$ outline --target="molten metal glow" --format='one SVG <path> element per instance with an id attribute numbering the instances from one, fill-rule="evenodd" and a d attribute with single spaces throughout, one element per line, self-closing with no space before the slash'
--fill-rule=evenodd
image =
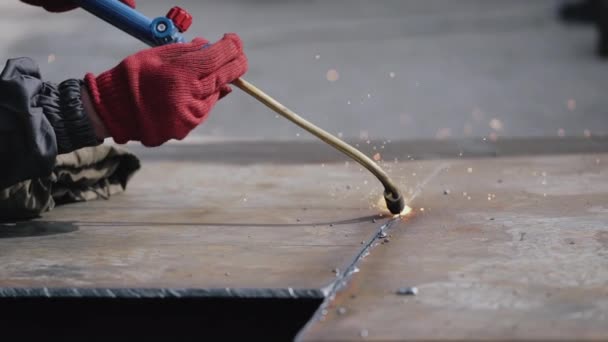
<path id="1" fill-rule="evenodd" d="M 411 213 L 412 212 L 412 208 L 406 205 L 402 212 L 400 214 L 396 215 L 393 216 L 395 217 L 404 217 Z"/>
<path id="2" fill-rule="evenodd" d="M 377 202 L 375 206 L 376 208 L 380 210 L 383 215 L 391 216 L 394 218 L 400 217 L 404 217 L 411 213 L 413 209 L 410 207 L 406 205 L 402 212 L 398 214 L 394 215 L 388 210 L 385 199 L 382 196 Z"/>

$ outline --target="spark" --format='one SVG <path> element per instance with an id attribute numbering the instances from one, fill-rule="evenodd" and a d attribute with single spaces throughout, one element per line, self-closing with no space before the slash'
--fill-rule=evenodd
<path id="1" fill-rule="evenodd" d="M 50 64 L 56 61 L 56 55 L 54 54 L 49 54 L 47 59 L 48 63 L 49 64 Z"/>
<path id="2" fill-rule="evenodd" d="M 400 213 L 399 214 L 394 216 L 395 217 L 404 217 L 408 215 L 412 212 L 412 208 L 408 206 L 405 206 L 404 210 Z"/>
<path id="3" fill-rule="evenodd" d="M 394 72 L 390 72 L 389 75 L 390 78 L 395 78 L 396 77 L 396 73 Z"/>
<path id="4" fill-rule="evenodd" d="M 384 197 L 380 197 L 376 204 L 371 206 L 375 208 L 379 209 L 382 215 L 386 215 L 391 216 L 394 218 L 403 218 L 410 214 L 413 210 L 412 208 L 406 205 L 402 211 L 401 213 L 394 215 L 388 210 Z"/>
<path id="5" fill-rule="evenodd" d="M 376 161 L 380 161 L 382 159 L 380 153 L 376 153 L 373 157 L 374 160 Z"/>
<path id="6" fill-rule="evenodd" d="M 473 168 L 471 167 L 470 166 L 467 170 L 468 173 L 472 173 L 473 172 Z"/>
<path id="7" fill-rule="evenodd" d="M 333 69 L 331 69 L 327 71 L 326 78 L 329 82 L 335 82 L 339 80 L 340 76 L 337 70 Z"/>
<path id="8" fill-rule="evenodd" d="M 493 130 L 498 131 L 502 131 L 503 129 L 503 124 L 499 119 L 495 118 L 494 117 L 491 121 L 490 119 L 489 125 Z"/>

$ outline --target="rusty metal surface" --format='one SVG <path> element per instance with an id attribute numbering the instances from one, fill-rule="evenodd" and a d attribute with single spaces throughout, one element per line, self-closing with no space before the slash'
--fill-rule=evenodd
<path id="1" fill-rule="evenodd" d="M 376 180 L 352 163 L 236 165 L 232 163 L 148 160 L 126 194 L 104 201 L 62 207 L 35 221 L 1 225 L 0 230 L 0 296 L 119 297 L 324 297 L 346 279 L 335 300 L 299 335 L 302 340 L 475 338 L 482 339 L 505 339 L 607 338 L 608 252 L 608 154 L 586 155 L 476 159 L 457 158 L 440 160 L 383 163 L 412 199 L 415 213 L 385 228 L 389 236 L 373 240 L 370 256 L 357 260 L 367 243 L 389 220 L 378 218 L 375 205 L 382 192 Z M 400 296 L 395 293 L 403 287 L 417 287 L 418 296 Z M 352 279 L 342 278 L 347 267 L 355 271 Z"/>
<path id="2" fill-rule="evenodd" d="M 389 229 L 388 243 L 378 244 L 359 265 L 360 271 L 323 313 L 300 334 L 300 340 L 375 340 L 492 339 L 496 340 L 529 339 L 605 340 L 608 335 L 608 198 L 608 154 L 415 162 L 399 165 L 402 174 L 432 176 L 412 203 L 416 212 Z M 418 295 L 397 295 L 398 289 L 416 286 Z"/>
<path id="3" fill-rule="evenodd" d="M 178 296 L 191 295 L 283 297 L 314 296 L 321 297 L 324 289 L 336 279 L 336 273 L 350 262 L 353 254 L 382 222 L 372 205 L 382 189 L 371 176 L 353 166 L 345 165 L 234 166 L 191 162 L 172 162 L 155 161 L 146 162 L 126 193 L 106 201 L 77 204 L 59 208 L 35 221 L 1 225 L 0 231 L 0 295 L 125 296 L 129 291 L 107 293 L 104 289 L 138 289 L 133 296 Z"/>

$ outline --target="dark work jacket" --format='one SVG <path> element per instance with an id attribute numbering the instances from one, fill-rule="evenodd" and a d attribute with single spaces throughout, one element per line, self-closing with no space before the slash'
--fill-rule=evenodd
<path id="1" fill-rule="evenodd" d="M 0 75 L 0 190 L 25 180 L 45 177 L 51 174 L 58 154 L 68 153 L 83 147 L 101 144 L 96 138 L 91 124 L 82 104 L 81 97 L 82 81 L 71 79 L 57 85 L 42 80 L 38 66 L 29 58 L 10 59 Z"/>

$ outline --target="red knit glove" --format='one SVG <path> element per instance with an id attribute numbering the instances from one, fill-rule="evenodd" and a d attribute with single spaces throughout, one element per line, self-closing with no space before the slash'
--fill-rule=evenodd
<path id="1" fill-rule="evenodd" d="M 79 6 L 75 4 L 70 0 L 20 0 L 23 2 L 32 5 L 42 7 L 50 12 L 63 12 L 67 11 L 72 10 L 79 7 Z M 136 6 L 135 0 L 120 0 L 124 3 L 133 8 L 137 7 Z"/>
<path id="2" fill-rule="evenodd" d="M 248 67 L 241 40 L 236 34 L 226 34 L 223 39 L 209 47 L 203 48 L 208 42 L 201 38 L 196 38 L 190 43 L 182 44 L 178 43 L 145 50 L 127 58 L 116 67 L 97 76 L 86 74 L 85 81 L 91 95 L 96 110 L 110 134 L 117 143 L 125 143 L 131 140 L 140 141 L 147 146 L 158 146 L 171 139 L 183 139 L 194 128 L 206 119 L 216 102 L 232 91 L 227 85 L 244 74 Z"/>

